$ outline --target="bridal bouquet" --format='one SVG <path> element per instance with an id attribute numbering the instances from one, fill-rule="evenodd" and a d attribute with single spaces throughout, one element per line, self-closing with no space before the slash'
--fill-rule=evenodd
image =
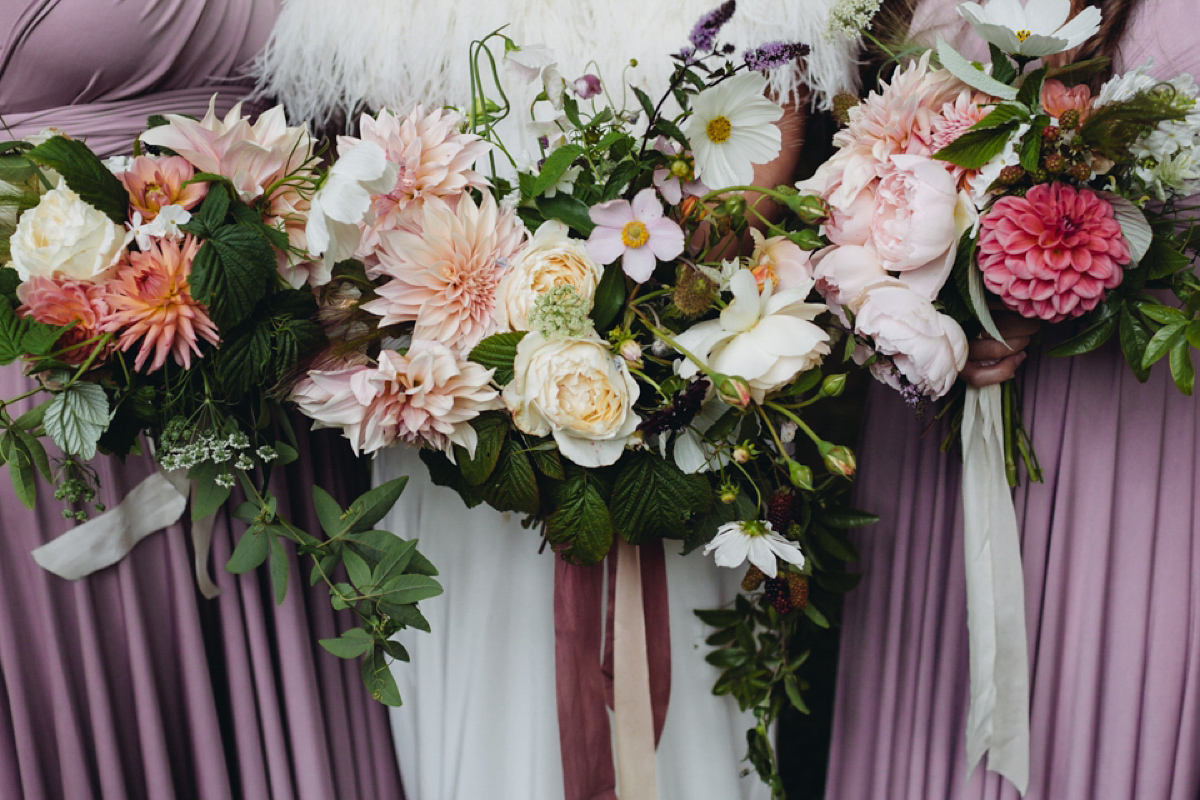
<path id="1" fill-rule="evenodd" d="M 1196 85 L 1188 74 L 1163 82 L 1146 75 L 1149 65 L 1109 79 L 1094 95 L 1085 82 L 1108 64 L 1106 59 L 1029 69 L 1034 61 L 1086 42 L 1099 28 L 1100 12 L 1090 7 L 1067 23 L 1031 0 L 1018 19 L 1008 19 L 998 7 L 961 4 L 960 12 L 989 44 L 992 62 L 980 68 L 943 42 L 908 65 L 848 113 L 847 125 L 835 135 L 836 154 L 806 186 L 830 205 L 823 231 L 831 243 L 815 260 L 819 288 L 863 346 L 859 358 L 869 358 L 871 371 L 914 403 L 947 396 L 965 362 L 967 337 L 983 333 L 1003 341 L 990 310 L 1000 307 L 1052 325 L 1070 321 L 1078 329 L 1050 352 L 1061 357 L 1095 350 L 1116 334 L 1132 371 L 1144 381 L 1152 364 L 1167 355 L 1178 389 L 1190 395 L 1195 378 L 1189 350 L 1199 331 L 1197 284 L 1188 256 L 1190 215 L 1182 200 L 1200 189 L 1200 118 Z M 1010 382 L 1005 388 L 1006 466 L 1010 483 L 1017 481 L 1016 457 L 1019 452 L 1035 481 L 1039 475 Z M 1154 289 L 1171 290 L 1176 302 L 1164 303 Z"/>
<path id="2" fill-rule="evenodd" d="M 291 541 L 314 559 L 313 579 L 328 582 L 335 608 L 354 607 L 364 626 L 324 645 L 340 655 L 365 655 L 363 677 L 378 699 L 400 702 L 385 657 L 406 657 L 389 635 L 405 625 L 424 626 L 414 602 L 440 593 L 433 567 L 407 542 L 374 527 L 401 493 L 403 480 L 369 491 L 345 510 L 316 486 L 312 493 L 325 538 L 301 530 L 280 515 L 268 487 L 270 472 L 298 457 L 280 393 L 307 359 L 327 345 L 312 285 L 322 283 L 321 264 L 308 256 L 304 229 L 320 173 L 307 130 L 286 126 L 281 108 L 268 111 L 252 125 L 236 107 L 223 119 L 159 118 L 137 141 L 134 157 L 103 162 L 81 142 L 61 134 L 3 144 L 4 197 L 16 211 L 3 239 L 9 262 L 0 272 L 0 365 L 20 361 L 36 383 L 27 393 L 0 403 L 0 450 L 21 501 L 32 507 L 37 473 L 58 486 L 56 496 L 72 504 L 66 516 L 84 521 L 96 496 L 96 472 L 87 464 L 98 452 L 123 457 L 150 446 L 162 470 L 126 500 L 143 504 L 92 521 L 117 541 L 131 540 L 178 518 L 189 495 L 199 563 L 206 562 L 208 519 L 239 485 L 244 499 L 233 513 L 249 525 L 227 567 L 235 573 L 254 569 L 268 559 L 277 601 L 282 601 L 289 577 L 283 541 Z M 49 562 L 76 560 L 70 534 L 43 551 L 38 562 L 64 575 Z M 9 414 L 15 401 L 46 398 L 21 415 Z M 206 595 L 217 592 L 204 569 L 197 579 Z M 339 564 L 345 564 L 351 584 L 334 577 Z M 122 527 L 154 519 L 135 535 Z M 51 454 L 41 441 L 47 437 L 58 449 Z M 107 565 L 92 564 L 70 578 Z"/>
<path id="3" fill-rule="evenodd" d="M 320 426 L 341 428 L 357 452 L 368 453 L 393 444 L 417 445 L 434 481 L 457 490 L 465 503 L 521 513 L 562 558 L 584 565 L 602 560 L 618 541 L 637 544 L 668 538 L 715 555 L 719 566 L 750 568 L 736 608 L 702 613 L 717 630 L 709 660 L 725 671 L 716 689 L 755 709 L 759 723 L 750 738 L 753 764 L 779 788 L 767 729 L 785 702 L 803 708 L 798 668 L 805 654 L 787 647 L 801 624 L 828 626 L 822 607 L 853 583 L 841 566 L 856 557 L 844 531 L 874 519 L 845 507 L 840 499 L 856 466 L 851 449 L 824 440 L 807 421 L 809 406 L 840 394 L 846 381 L 839 365 L 853 348 L 815 297 L 811 252 L 820 242 L 813 225 L 825 204 L 790 187 L 751 187 L 754 165 L 769 162 L 780 150 L 782 108 L 764 96 L 764 71 L 790 63 L 807 52 L 804 46 L 780 41 L 735 56 L 715 39 L 734 8 L 731 1 L 702 19 L 676 63 L 670 87 L 658 101 L 635 88 L 636 107 L 615 103 L 595 74 L 565 81 L 547 48 L 521 47 L 498 32 L 476 44 L 472 53 L 474 96 L 465 116 L 450 110 L 383 111 L 361 119 L 359 137 L 339 137 L 335 164 L 313 198 L 307 243 L 322 252 L 332 279 L 320 289 L 330 347 L 292 392 L 292 400 Z M 504 69 L 542 87 L 523 126 L 537 152 L 513 151 L 496 130 L 515 109 L 484 95 L 485 77 L 500 85 L 489 43 L 502 43 Z M 747 191 L 775 201 L 786 218 L 773 222 Z"/>

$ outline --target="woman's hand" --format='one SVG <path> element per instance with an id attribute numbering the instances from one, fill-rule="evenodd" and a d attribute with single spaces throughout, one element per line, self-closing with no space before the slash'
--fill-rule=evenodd
<path id="1" fill-rule="evenodd" d="M 993 312 L 993 318 L 1005 344 L 986 335 L 970 343 L 967 363 L 960 375 L 969 385 L 980 388 L 1000 383 L 1013 377 L 1017 369 L 1028 354 L 1024 352 L 1032 337 L 1040 328 L 1040 321 L 1026 318 L 1010 311 Z"/>

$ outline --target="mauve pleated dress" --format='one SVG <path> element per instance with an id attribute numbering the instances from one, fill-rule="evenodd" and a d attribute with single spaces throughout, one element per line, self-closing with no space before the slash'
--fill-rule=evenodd
<path id="1" fill-rule="evenodd" d="M 1026 596 L 1002 598 L 1002 602 L 1025 602 L 1031 673 L 1031 772 L 1027 800 L 1196 800 L 1200 795 L 1200 515 L 1200 401 L 1179 394 L 1162 364 L 1144 386 L 1134 379 L 1114 343 L 1098 352 L 1068 361 L 1034 353 L 1022 368 L 1025 416 L 1045 473 L 1045 483 L 1022 486 L 1014 495 L 1022 530 Z M 861 534 L 863 582 L 846 600 L 827 797 L 833 800 L 1018 800 L 1012 784 L 981 769 L 966 775 L 965 722 L 968 700 L 967 630 L 958 457 L 939 454 L 940 430 L 919 437 L 923 427 L 891 391 L 879 386 L 868 398 L 857 503 L 882 515 L 882 522 Z M 1154 57 L 1156 75 L 1167 77 L 1199 67 L 1195 0 L 1146 0 L 1138 10 L 1117 63 L 1124 70 Z M 958 20 L 947 3 L 935 19 Z M 962 51 L 971 39 L 956 38 Z"/>
<path id="2" fill-rule="evenodd" d="M 241 526 L 222 512 L 215 527 L 212 562 L 222 596 L 207 602 L 196 592 L 186 525 L 177 525 L 140 543 L 123 562 L 73 583 L 37 568 L 28 552 L 66 529 L 59 502 L 42 485 L 36 511 L 23 509 L 4 474 L 0 484 L 0 799 L 127 800 L 137 798 L 372 800 L 402 797 L 385 708 L 368 699 L 353 662 L 342 662 L 321 651 L 315 640 L 350 626 L 348 619 L 334 617 L 325 590 L 305 591 L 307 582 L 293 560 L 291 589 L 283 607 L 275 608 L 265 572 L 235 578 L 222 569 Z M 127 153 L 150 112 L 201 115 L 218 89 L 222 112 L 252 86 L 239 72 L 267 38 L 278 4 L 253 0 L 6 0 L 0 4 L 0 117 L 14 139 L 53 126 L 85 140 L 103 156 Z M 304 451 L 302 462 L 289 468 L 290 487 L 276 486 L 291 517 L 312 526 L 308 489 L 314 480 L 344 496 L 363 487 L 340 439 L 303 436 L 305 425 L 297 425 Z M 124 466 L 113 458 L 96 461 L 110 507 L 154 468 L 146 458 L 131 458 Z M 27 385 L 17 366 L 0 369 L 0 397 L 15 396 Z"/>

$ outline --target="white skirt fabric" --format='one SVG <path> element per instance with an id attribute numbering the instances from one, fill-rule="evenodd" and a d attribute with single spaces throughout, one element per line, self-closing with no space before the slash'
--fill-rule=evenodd
<path id="1" fill-rule="evenodd" d="M 438 566 L 446 594 L 421 604 L 433 632 L 405 631 L 401 638 L 413 660 L 393 667 L 405 705 L 392 711 L 393 729 L 407 800 L 563 800 L 563 787 L 556 702 L 553 609 L 554 556 L 549 550 L 539 555 L 540 536 L 521 527 L 516 516 L 481 506 L 468 510 L 454 491 L 433 485 L 414 450 L 396 447 L 384 452 L 375 461 L 376 482 L 406 474 L 410 483 L 384 525 L 406 538 L 420 536 L 420 550 Z M 706 629 L 692 611 L 732 603 L 741 573 L 721 569 L 697 552 L 683 558 L 674 543 L 666 543 L 672 659 L 671 700 L 658 752 L 659 794 L 663 800 L 712 797 L 727 800 L 766 800 L 770 793 L 745 762 L 745 731 L 753 724 L 753 715 L 740 713 L 734 700 L 710 693 L 719 672 L 704 661 Z"/>

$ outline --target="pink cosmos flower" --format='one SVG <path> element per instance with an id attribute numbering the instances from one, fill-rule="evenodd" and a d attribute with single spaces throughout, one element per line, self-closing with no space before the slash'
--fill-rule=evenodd
<path id="1" fill-rule="evenodd" d="M 445 110 L 435 110 L 427 113 L 419 106 L 405 118 L 383 109 L 376 117 L 363 115 L 360 123 L 361 139 L 339 136 L 338 153 L 344 153 L 362 141 L 374 142 L 386 152 L 387 160 L 400 166 L 395 184 L 389 192 L 372 197 L 374 222 L 368 226 L 358 252 L 366 256 L 377 246 L 380 233 L 402 227 L 425 202 L 432 199 L 452 205 L 468 188 L 484 188 L 489 184 L 482 175 L 469 168 L 492 147 L 476 135 L 457 132 L 460 120 L 456 112 Z"/>
<path id="2" fill-rule="evenodd" d="M 188 280 L 191 264 L 201 244 L 193 236 L 185 236 L 180 243 L 168 238 L 156 240 L 146 251 L 129 253 L 127 262 L 121 264 L 114 278 L 106 284 L 106 300 L 111 312 L 102 320 L 101 330 L 120 333 L 116 344 L 120 350 L 127 351 L 141 341 L 134 368 L 139 371 L 150 356 L 155 355 L 148 371 L 160 370 L 169 354 L 184 368 L 190 367 L 192 353 L 200 354 L 198 339 L 203 339 L 215 345 L 219 340 L 216 327 L 208 316 L 207 309 L 192 297 Z"/>
<path id="3" fill-rule="evenodd" d="M 997 202 L 983 219 L 979 245 L 979 263 L 986 287 L 1001 298 L 1008 307 L 1029 318 L 1039 318 L 1053 322 L 1080 315 L 1096 307 L 1106 290 L 1114 288 L 1122 282 L 1122 266 L 1131 262 L 1131 254 L 1111 204 L 1090 189 L 1077 189 L 1062 182 L 1033 186 L 1024 198 L 1008 195 Z"/>
<path id="4" fill-rule="evenodd" d="M 189 210 L 199 203 L 207 191 L 207 183 L 184 184 L 194 176 L 194 169 L 187 160 L 179 156 L 156 158 L 144 156 L 134 158 L 129 170 L 121 172 L 117 176 L 129 193 L 131 214 L 138 211 L 146 223 L 153 220 L 161 208 L 168 205 L 176 205 Z"/>
<path id="5" fill-rule="evenodd" d="M 372 277 L 384 276 L 391 279 L 378 289 L 379 298 L 362 305 L 364 310 L 382 317 L 380 326 L 415 321 L 414 337 L 444 343 L 464 353 L 484 338 L 492 325 L 497 286 L 505 271 L 505 264 L 522 246 L 526 231 L 512 212 L 499 210 L 490 193 L 485 193 L 479 206 L 465 193 L 454 210 L 443 204 L 425 204 L 414 218 L 419 234 L 400 229 L 381 233 L 377 267 L 372 268 Z"/>
<path id="6" fill-rule="evenodd" d="M 649 279 L 658 260 L 668 261 L 677 257 L 684 251 L 684 237 L 682 229 L 673 221 L 663 216 L 663 209 L 652 188 L 647 187 L 639 192 L 632 202 L 620 199 L 608 201 L 592 207 L 589 214 L 596 226 L 587 242 L 588 254 L 600 264 L 609 264 L 621 256 L 623 272 L 640 284 Z"/>
<path id="7" fill-rule="evenodd" d="M 430 446 L 449 453 L 456 443 L 473 455 L 478 439 L 469 421 L 483 411 L 502 407 L 498 391 L 490 385 L 492 371 L 472 362 L 458 360 L 449 348 L 434 342 L 416 341 L 405 355 L 389 350 L 381 351 L 377 367 L 361 365 L 333 371 L 311 371 L 293 390 L 292 398 L 304 414 L 314 419 L 314 428 L 341 427 L 356 453 L 371 453 L 397 441 Z"/>
<path id="8" fill-rule="evenodd" d="M 259 196 L 278 179 L 295 171 L 311 159 L 312 140 L 305 127 L 287 127 L 282 106 L 277 106 L 263 113 L 253 125 L 241 113 L 241 103 L 236 104 L 222 121 L 215 116 L 215 94 L 207 114 L 200 122 L 180 115 L 166 115 L 169 124 L 150 129 L 140 136 L 143 143 L 172 149 L 202 172 L 216 173 L 229 178 L 243 201 L 248 202 Z"/>
<path id="9" fill-rule="evenodd" d="M 17 294 L 22 303 L 17 313 L 23 317 L 31 317 L 39 322 L 56 326 L 74 325 L 58 339 L 57 348 L 65 350 L 62 359 L 68 363 L 79 364 L 86 360 L 92 352 L 92 346 L 74 347 L 100 334 L 102 320 L 109 310 L 103 284 L 70 280 L 56 280 L 34 275 L 17 288 Z"/>
<path id="10" fill-rule="evenodd" d="M 1044 81 L 1041 93 L 1041 103 L 1046 112 L 1055 118 L 1059 118 L 1068 110 L 1075 110 L 1079 112 L 1080 121 L 1085 120 L 1092 110 L 1092 99 L 1090 89 L 1086 84 L 1081 84 L 1068 89 L 1061 81 L 1054 79 Z"/>

